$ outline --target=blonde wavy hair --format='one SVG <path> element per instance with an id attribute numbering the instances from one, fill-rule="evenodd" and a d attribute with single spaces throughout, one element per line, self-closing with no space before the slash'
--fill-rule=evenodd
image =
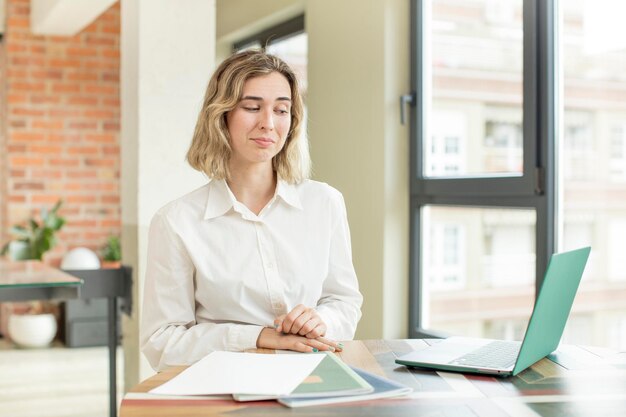
<path id="1" fill-rule="evenodd" d="M 286 63 L 277 57 L 258 50 L 249 50 L 234 54 L 221 63 L 209 81 L 205 95 L 203 105 L 198 117 L 191 144 L 186 157 L 190 165 L 195 169 L 205 173 L 208 177 L 216 179 L 229 179 L 229 163 L 232 151 L 226 118 L 227 113 L 235 108 L 242 96 L 244 84 L 248 79 L 276 72 L 286 77 L 291 89 L 291 125 L 285 144 L 281 150 L 273 159 L 273 167 L 280 179 L 290 183 L 298 183 L 310 177 L 310 159 L 307 142 L 302 131 L 304 112 L 303 104 L 296 75 Z"/>

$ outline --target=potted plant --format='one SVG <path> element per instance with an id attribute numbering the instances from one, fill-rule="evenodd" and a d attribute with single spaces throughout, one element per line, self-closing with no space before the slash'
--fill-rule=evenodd
<path id="1" fill-rule="evenodd" d="M 11 303 L 9 308 L 3 308 L 4 312 L 9 312 L 7 329 L 2 329 L 2 333 L 9 336 L 14 342 L 23 347 L 43 347 L 49 345 L 56 335 L 57 327 L 58 306 L 49 302 L 34 301 L 29 303 Z M 56 244 L 56 233 L 65 225 L 65 219 L 57 214 L 62 204 L 62 200 L 59 200 L 50 211 L 43 207 L 39 219 L 33 217 L 29 219 L 26 226 L 16 225 L 11 228 L 11 232 L 16 238 L 3 246 L 0 255 L 8 255 L 13 260 L 41 260 L 45 252 L 53 248 Z"/>
<path id="2" fill-rule="evenodd" d="M 11 259 L 16 260 L 41 260 L 44 253 L 53 248 L 56 244 L 56 239 L 55 235 L 62 227 L 65 223 L 65 218 L 58 216 L 58 211 L 62 204 L 60 199 L 50 211 L 42 207 L 40 219 L 32 218 L 28 220 L 28 226 L 16 225 L 11 228 L 11 232 L 16 238 L 3 246 L 0 255 L 4 255 L 8 254 Z"/>
<path id="3" fill-rule="evenodd" d="M 101 255 L 103 260 L 102 265 L 103 268 L 119 268 L 121 265 L 121 246 L 119 237 L 115 236 L 110 236 L 107 241 L 107 244 L 103 247 L 101 251 Z"/>

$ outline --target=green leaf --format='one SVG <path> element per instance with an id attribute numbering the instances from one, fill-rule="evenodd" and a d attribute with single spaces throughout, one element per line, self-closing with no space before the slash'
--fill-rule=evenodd
<path id="1" fill-rule="evenodd" d="M 30 256 L 33 259 L 41 259 L 43 254 L 55 246 L 56 242 L 55 233 L 62 228 L 66 221 L 63 217 L 56 215 L 62 204 L 62 200 L 59 200 L 49 212 L 44 206 L 41 211 L 41 224 L 34 218 L 29 219 L 27 223 L 28 227 L 20 225 L 16 225 L 11 228 L 11 233 L 15 235 L 16 239 L 27 243 Z M 2 248 L 3 251 L 9 250 L 7 246 Z"/>
<path id="2" fill-rule="evenodd" d="M 18 237 L 18 239 L 26 239 L 30 236 L 30 232 L 25 228 L 22 226 L 13 226 L 10 231 L 11 233 L 12 234 Z"/>

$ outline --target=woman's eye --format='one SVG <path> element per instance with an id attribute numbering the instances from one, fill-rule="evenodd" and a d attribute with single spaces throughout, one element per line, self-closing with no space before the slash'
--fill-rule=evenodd
<path id="1" fill-rule="evenodd" d="M 275 111 L 280 114 L 286 115 L 284 114 L 289 114 L 289 111 L 284 109 L 276 109 Z"/>
<path id="2" fill-rule="evenodd" d="M 257 111 L 260 109 L 257 107 L 251 107 L 243 106 L 244 110 L 251 111 Z"/>

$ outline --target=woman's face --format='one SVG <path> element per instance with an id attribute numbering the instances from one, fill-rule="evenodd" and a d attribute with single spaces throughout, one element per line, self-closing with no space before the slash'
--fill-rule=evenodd
<path id="1" fill-rule="evenodd" d="M 231 165 L 240 166 L 247 166 L 260 163 L 271 163 L 272 158 L 279 153 L 283 146 L 290 129 L 291 119 L 291 90 L 288 80 L 280 73 L 274 72 L 267 75 L 251 78 L 245 82 L 241 99 L 234 109 L 229 112 L 226 119 L 232 147 Z"/>

